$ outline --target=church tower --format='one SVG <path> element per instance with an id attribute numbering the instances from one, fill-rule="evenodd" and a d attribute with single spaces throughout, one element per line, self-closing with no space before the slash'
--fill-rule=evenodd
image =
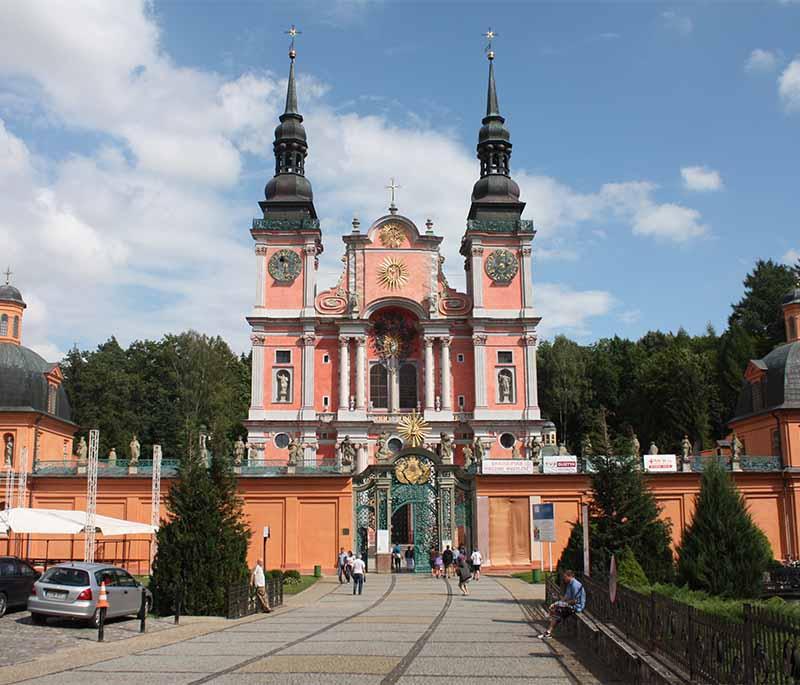
<path id="1" fill-rule="evenodd" d="M 269 458 L 266 435 L 256 422 L 273 421 L 283 422 L 282 435 L 300 435 L 310 451 L 316 444 L 316 413 L 314 409 L 315 299 L 318 261 L 322 248 L 320 225 L 314 205 L 311 184 L 305 174 L 305 162 L 308 152 L 308 141 L 298 105 L 295 69 L 296 52 L 293 40 L 298 32 L 293 27 L 289 32 L 293 42 L 289 51 L 290 64 L 285 107 L 274 137 L 275 174 L 265 186 L 265 199 L 259 203 L 264 216 L 253 220 L 251 234 L 254 239 L 257 264 L 256 294 L 254 307 L 248 320 L 252 328 L 252 370 L 251 405 L 249 413 L 250 444 L 257 452 L 250 457 L 257 459 Z"/>
<path id="2" fill-rule="evenodd" d="M 532 221 L 521 218 L 525 205 L 520 199 L 519 185 L 510 176 L 511 136 L 499 109 L 494 70 L 495 54 L 490 45 L 488 51 L 489 71 L 486 110 L 478 136 L 477 155 L 480 162 L 480 177 L 473 187 L 470 209 L 460 251 L 465 258 L 467 293 L 472 298 L 475 387 L 474 420 L 503 419 L 539 420 L 536 362 L 536 327 L 539 321 L 534 312 L 532 274 L 532 242 L 535 234 Z"/>

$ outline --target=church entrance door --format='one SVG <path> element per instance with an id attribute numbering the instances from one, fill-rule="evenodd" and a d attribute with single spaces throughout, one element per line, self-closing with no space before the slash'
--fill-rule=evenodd
<path id="1" fill-rule="evenodd" d="M 426 482 L 404 482 L 403 465 L 399 459 L 400 470 L 396 469 L 392 477 L 391 497 L 392 507 L 392 539 L 405 545 L 404 552 L 408 545 L 413 545 L 415 564 L 415 572 L 425 573 L 431 571 L 431 555 L 439 548 L 438 499 L 435 471 L 431 466 Z M 394 528 L 395 522 L 399 523 L 397 532 Z M 398 540 L 401 536 L 405 538 L 405 542 Z"/>

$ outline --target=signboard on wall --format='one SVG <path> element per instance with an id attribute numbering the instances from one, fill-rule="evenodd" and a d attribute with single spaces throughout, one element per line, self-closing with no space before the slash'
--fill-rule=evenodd
<path id="1" fill-rule="evenodd" d="M 540 542 L 556 542 L 554 518 L 554 503 L 546 503 L 544 504 L 532 504 L 533 512 L 534 540 Z"/>
<path id="2" fill-rule="evenodd" d="M 481 471 L 483 475 L 531 475 L 534 473 L 533 462 L 528 460 L 508 459 L 483 459 L 482 464 Z"/>
<path id="3" fill-rule="evenodd" d="M 645 472 L 677 472 L 677 459 L 675 454 L 659 454 L 653 455 L 647 454 L 643 456 Z"/>
<path id="4" fill-rule="evenodd" d="M 543 457 L 543 473 L 554 474 L 572 473 L 573 474 L 578 472 L 578 458 L 574 455 L 548 455 Z"/>
<path id="5" fill-rule="evenodd" d="M 377 550 L 376 550 L 378 554 L 388 554 L 390 550 L 389 537 L 389 531 L 380 529 L 377 532 Z"/>

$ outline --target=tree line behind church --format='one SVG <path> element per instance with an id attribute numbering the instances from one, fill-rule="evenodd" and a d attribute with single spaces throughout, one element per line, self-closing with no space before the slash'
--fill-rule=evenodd
<path id="1" fill-rule="evenodd" d="M 706 447 L 727 434 L 726 423 L 733 414 L 748 359 L 761 357 L 785 340 L 781 300 L 800 275 L 800 262 L 793 268 L 770 261 L 758 261 L 744 281 L 744 294 L 732 308 L 726 330 L 719 335 L 710 325 L 703 335 L 691 336 L 680 328 L 677 333 L 649 332 L 637 341 L 614 337 L 583 346 L 561 335 L 540 345 L 538 361 L 540 403 L 543 414 L 555 422 L 560 440 L 565 442 L 572 453 L 579 452 L 584 439 L 589 436 L 595 453 L 622 453 L 629 449 L 631 433 L 636 432 L 644 452 L 652 440 L 663 452 L 678 452 L 684 433 L 699 447 Z M 250 355 L 235 355 L 223 339 L 191 331 L 166 335 L 160 340 L 135 341 L 125 349 L 113 337 L 92 351 L 72 350 L 62 362 L 66 389 L 82 436 L 91 428 L 100 428 L 102 457 L 114 446 L 120 458 L 126 458 L 132 434 L 138 435 L 144 459 L 150 455 L 152 443 L 162 444 L 165 458 L 176 458 L 194 448 L 202 426 L 208 431 L 212 453 L 230 453 L 236 437 L 247 434 L 242 423 L 248 412 L 250 389 Z"/>

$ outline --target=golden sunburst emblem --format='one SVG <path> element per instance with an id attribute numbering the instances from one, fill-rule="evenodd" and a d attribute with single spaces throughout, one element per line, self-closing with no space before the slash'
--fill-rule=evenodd
<path id="1" fill-rule="evenodd" d="M 377 273 L 379 284 L 389 289 L 394 290 L 398 289 L 406 285 L 409 279 L 409 274 L 407 266 L 401 260 L 391 257 L 387 257 L 380 266 Z"/>
<path id="2" fill-rule="evenodd" d="M 386 247 L 391 248 L 397 248 L 402 244 L 405 234 L 401 226 L 395 223 L 388 223 L 382 227 L 379 233 L 380 242 Z"/>
<path id="3" fill-rule="evenodd" d="M 398 424 L 398 431 L 407 446 L 418 447 L 424 443 L 429 427 L 426 420 L 414 410 L 411 414 L 402 417 Z"/>

